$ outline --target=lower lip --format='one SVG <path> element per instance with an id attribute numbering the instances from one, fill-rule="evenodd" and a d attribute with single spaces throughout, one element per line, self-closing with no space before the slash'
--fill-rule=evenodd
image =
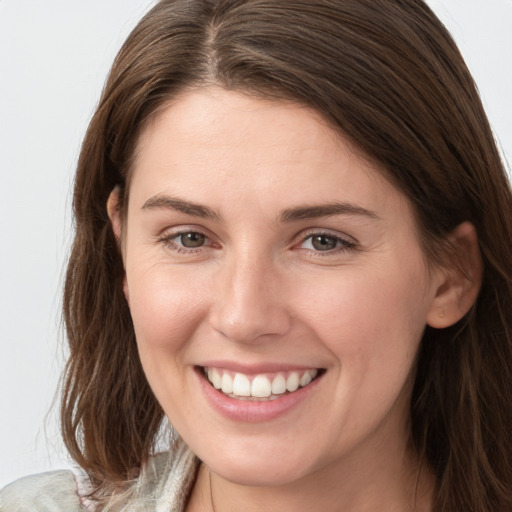
<path id="1" fill-rule="evenodd" d="M 272 420 L 286 413 L 297 406 L 308 397 L 308 396 L 316 387 L 323 376 L 317 378 L 305 387 L 276 399 L 265 401 L 240 400 L 227 396 L 213 387 L 205 377 L 202 369 L 196 369 L 196 373 L 205 396 L 213 409 L 229 419 L 241 422 L 263 422 Z"/>

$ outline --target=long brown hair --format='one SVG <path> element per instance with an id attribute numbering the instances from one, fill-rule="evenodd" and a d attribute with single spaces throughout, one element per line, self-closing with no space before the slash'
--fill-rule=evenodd
<path id="1" fill-rule="evenodd" d="M 162 0 L 140 21 L 117 56 L 81 150 L 74 191 L 76 233 L 65 284 L 64 311 L 70 350 L 62 403 L 62 431 L 71 456 L 89 473 L 99 493 L 111 493 L 138 474 L 151 453 L 164 414 L 149 388 L 140 364 L 129 310 L 122 292 L 123 264 L 106 212 L 106 201 L 114 186 L 120 186 L 121 209 L 128 196 L 128 179 L 133 150 L 146 121 L 183 89 L 211 84 L 268 98 L 291 99 L 314 108 L 383 169 L 387 177 L 411 200 L 425 253 L 431 262 L 445 259 L 443 239 L 460 223 L 469 220 L 477 229 L 484 268 L 483 284 L 476 304 L 461 322 L 451 328 L 436 330 L 427 327 L 420 350 L 411 407 L 412 443 L 437 477 L 434 511 L 504 512 L 512 510 L 512 236 L 512 199 L 510 187 L 475 85 L 452 38 L 423 0 Z"/>

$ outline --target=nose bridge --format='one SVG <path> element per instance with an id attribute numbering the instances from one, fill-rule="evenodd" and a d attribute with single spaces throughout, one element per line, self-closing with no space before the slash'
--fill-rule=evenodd
<path id="1" fill-rule="evenodd" d="M 213 327 L 227 337 L 237 342 L 250 342 L 266 335 L 284 335 L 290 327 L 290 320 L 284 295 L 279 289 L 278 269 L 273 259 L 260 248 L 255 249 L 248 244 L 232 252 L 229 258 L 224 261 L 222 270 L 218 275 L 218 293 L 216 297 L 216 302 L 213 306 L 212 319 Z"/>

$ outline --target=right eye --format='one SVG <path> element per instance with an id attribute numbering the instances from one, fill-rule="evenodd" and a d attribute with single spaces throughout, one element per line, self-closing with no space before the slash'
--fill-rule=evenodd
<path id="1" fill-rule="evenodd" d="M 215 246 L 215 244 L 202 232 L 187 229 L 172 233 L 165 233 L 157 240 L 160 242 L 167 248 L 178 253 L 191 253 L 199 251 L 204 247 Z"/>

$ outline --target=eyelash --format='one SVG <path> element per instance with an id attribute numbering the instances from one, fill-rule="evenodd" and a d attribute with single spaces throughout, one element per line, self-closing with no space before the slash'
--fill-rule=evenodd
<path id="1" fill-rule="evenodd" d="M 315 255 L 315 257 L 325 257 L 344 252 L 357 249 L 357 244 L 342 237 L 326 231 L 311 231 L 302 236 L 299 243 L 293 246 L 298 248 L 309 240 L 313 240 L 316 237 L 325 237 L 332 240 L 335 244 L 335 248 L 323 251 L 312 248 L 301 248 Z M 206 234 L 198 230 L 187 229 L 162 236 L 157 239 L 157 242 L 162 243 L 167 248 L 179 254 L 195 254 L 202 251 L 207 247 L 215 247 L 216 243 L 212 243 L 199 246 L 196 248 L 188 248 L 178 244 L 175 240 L 184 235 L 191 234 L 199 235 L 205 238 L 206 241 L 210 240 Z"/>

